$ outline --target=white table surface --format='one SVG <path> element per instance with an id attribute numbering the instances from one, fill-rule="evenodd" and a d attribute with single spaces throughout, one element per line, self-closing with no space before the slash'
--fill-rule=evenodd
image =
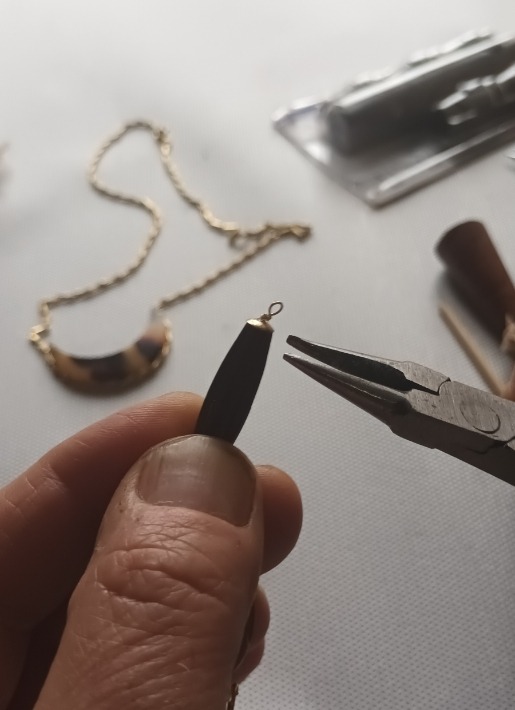
<path id="1" fill-rule="evenodd" d="M 305 524 L 297 549 L 282 567 L 265 577 L 273 614 L 266 657 L 259 671 L 243 687 L 239 703 L 242 710 L 328 708 L 414 710 L 498 710 L 515 707 L 515 493 L 508 486 L 454 460 L 395 438 L 388 429 L 303 377 L 280 360 L 289 333 L 373 354 L 422 362 L 472 385 L 482 383 L 440 320 L 435 306 L 446 289 L 433 248 L 445 228 L 463 219 L 478 218 L 487 224 L 511 272 L 515 274 L 515 177 L 501 151 L 382 211 L 374 212 L 326 178 L 270 128 L 271 112 L 297 97 L 334 91 L 360 71 L 400 61 L 413 51 L 481 26 L 515 31 L 515 5 L 509 0 L 361 0 L 357 2 L 266 0 L 252 4 L 238 0 L 63 1 L 3 0 L 0 39 L 2 103 L 0 138 L 8 141 L 7 172 L 0 185 L 1 419 L 2 463 L 0 482 L 7 482 L 56 442 L 119 407 L 175 388 L 203 392 L 243 322 L 277 299 L 284 301 L 263 386 L 238 444 L 257 462 L 274 462 L 292 473 L 304 496 Z M 107 204 L 90 191 L 85 180 L 85 164 L 98 143 L 124 121 L 144 117 L 170 126 L 184 180 L 222 216 L 253 224 L 265 220 L 304 220 L 314 225 L 314 237 L 302 246 L 287 241 L 201 296 L 169 312 L 176 333 L 173 355 L 153 381 L 122 396 L 95 399 L 71 393 L 54 380 L 25 338 L 36 317 L 35 303 L 44 295 L 85 284 L 122 266 L 138 247 L 147 221 L 128 209 Z M 206 231 L 170 190 L 149 140 L 135 136 L 113 154 L 104 173 L 111 183 L 154 196 L 165 212 L 166 229 L 143 271 L 131 283 L 98 299 L 56 312 L 53 338 L 62 348 L 86 355 L 121 349 L 144 328 L 150 307 L 160 295 L 191 282 L 230 257 L 221 240 Z M 496 364 L 505 375 L 508 363 L 496 355 Z M 493 345 L 477 334 L 492 353 Z"/>

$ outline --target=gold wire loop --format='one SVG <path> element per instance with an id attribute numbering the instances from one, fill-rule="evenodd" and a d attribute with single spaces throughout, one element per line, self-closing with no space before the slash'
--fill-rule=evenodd
<path id="1" fill-rule="evenodd" d="M 41 335 L 50 332 L 52 308 L 91 298 L 117 285 L 121 285 L 140 270 L 147 259 L 162 230 L 162 216 L 158 205 L 150 197 L 140 197 L 112 189 L 101 181 L 98 175 L 99 167 L 105 155 L 130 132 L 140 130 L 148 131 L 156 142 L 163 167 L 179 196 L 197 212 L 208 227 L 226 237 L 230 246 L 239 252 L 233 259 L 196 283 L 161 298 L 152 310 L 159 312 L 202 292 L 207 288 L 249 261 L 282 237 L 292 236 L 303 240 L 312 232 L 309 226 L 301 224 L 278 224 L 266 223 L 258 228 L 246 229 L 232 221 L 225 221 L 216 217 L 207 205 L 188 191 L 171 157 L 172 144 L 168 131 L 163 127 L 145 120 L 136 120 L 125 124 L 102 144 L 92 158 L 87 173 L 90 186 L 105 198 L 140 209 L 147 213 L 151 223 L 144 241 L 133 260 L 118 272 L 100 279 L 92 285 L 55 295 L 40 302 L 39 311 L 41 322 L 30 331 L 29 340 L 42 342 Z M 270 312 L 263 317 L 268 321 L 275 313 Z"/>
<path id="2" fill-rule="evenodd" d="M 263 321 L 261 322 L 266 322 L 270 321 L 273 317 L 277 315 L 283 310 L 284 306 L 283 302 L 279 301 L 274 301 L 276 302 L 271 303 L 268 309 L 267 313 L 261 315 L 258 320 Z"/>
<path id="3" fill-rule="evenodd" d="M 268 309 L 268 316 L 270 319 L 275 316 L 279 314 L 284 308 L 284 303 L 280 301 L 276 301 L 271 304 L 270 305 Z"/>

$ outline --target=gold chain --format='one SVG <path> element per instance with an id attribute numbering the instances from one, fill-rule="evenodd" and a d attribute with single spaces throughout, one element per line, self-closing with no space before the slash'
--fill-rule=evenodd
<path id="1" fill-rule="evenodd" d="M 162 230 L 162 216 L 158 205 L 149 197 L 139 197 L 111 189 L 98 178 L 98 168 L 106 153 L 130 132 L 138 130 L 150 131 L 159 150 L 161 161 L 168 176 L 180 197 L 198 212 L 209 228 L 227 237 L 231 247 L 239 250 L 239 255 L 229 262 L 190 286 L 161 298 L 154 308 L 157 312 L 183 301 L 201 292 L 238 268 L 275 242 L 286 236 L 292 236 L 300 240 L 307 238 L 312 231 L 308 225 L 293 223 L 278 224 L 266 223 L 256 229 L 246 229 L 234 222 L 224 221 L 216 217 L 207 205 L 188 191 L 171 158 L 172 144 L 167 131 L 162 127 L 147 121 L 135 121 L 124 124 L 121 129 L 104 142 L 93 157 L 88 172 L 89 183 L 100 194 L 114 201 L 141 209 L 149 215 L 151 224 L 143 242 L 134 259 L 125 268 L 91 285 L 71 291 L 60 293 L 39 302 L 40 323 L 31 329 L 30 339 L 44 355 L 48 350 L 48 345 L 41 336 L 49 333 L 51 325 L 51 310 L 56 307 L 92 298 L 125 281 L 141 269 Z"/>

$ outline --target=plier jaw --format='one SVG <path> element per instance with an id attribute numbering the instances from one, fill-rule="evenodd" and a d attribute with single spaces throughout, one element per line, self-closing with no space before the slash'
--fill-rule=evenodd
<path id="1" fill-rule="evenodd" d="M 388 360 L 310 342 L 295 336 L 288 336 L 287 343 L 319 362 L 314 362 L 298 355 L 285 354 L 284 359 L 315 380 L 389 426 L 399 436 L 429 448 L 435 448 L 471 464 L 515 486 L 515 404 L 491 394 L 451 380 L 445 375 L 417 363 Z"/>
<path id="2" fill-rule="evenodd" d="M 284 360 L 327 388 L 391 427 L 393 417 L 409 410 L 409 404 L 403 394 L 375 382 L 366 380 L 362 377 L 342 371 L 335 367 L 325 364 L 314 363 L 302 357 L 292 354 L 283 354 Z"/>

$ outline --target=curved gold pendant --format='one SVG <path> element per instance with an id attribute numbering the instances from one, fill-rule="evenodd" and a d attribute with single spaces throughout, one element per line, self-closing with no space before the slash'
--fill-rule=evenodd
<path id="1" fill-rule="evenodd" d="M 99 393 L 108 393 L 138 385 L 153 375 L 163 363 L 170 350 L 172 337 L 170 322 L 163 320 L 155 320 L 133 344 L 124 350 L 108 355 L 96 357 L 81 357 L 66 353 L 49 342 L 45 357 L 56 376 L 67 385 L 75 389 Z"/>

